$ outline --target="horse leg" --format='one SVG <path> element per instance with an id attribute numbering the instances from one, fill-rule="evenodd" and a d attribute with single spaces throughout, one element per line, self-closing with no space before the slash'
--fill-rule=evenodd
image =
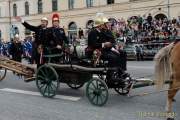
<path id="1" fill-rule="evenodd" d="M 172 106 L 173 100 L 175 96 L 178 91 L 178 89 L 173 89 L 177 87 L 176 85 L 172 84 L 171 84 L 169 88 L 174 90 L 169 90 L 168 92 L 168 96 L 166 108 L 167 113 L 168 115 L 168 113 L 172 115 Z M 168 116 L 167 120 L 174 120 L 174 117 L 173 119 L 174 116 Z"/>

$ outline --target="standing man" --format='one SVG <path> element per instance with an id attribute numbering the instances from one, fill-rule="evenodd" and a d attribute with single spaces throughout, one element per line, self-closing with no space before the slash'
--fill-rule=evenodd
<path id="1" fill-rule="evenodd" d="M 153 18 L 152 17 L 151 13 L 149 13 L 147 17 L 147 21 L 150 27 L 149 30 L 151 27 Z"/>
<path id="2" fill-rule="evenodd" d="M 62 52 L 62 51 L 68 44 L 69 43 L 65 34 L 65 33 L 64 29 L 60 27 L 60 20 L 59 20 L 60 18 L 58 14 L 53 14 L 52 21 L 52 27 L 49 28 L 49 37 L 50 39 L 45 41 L 45 46 L 46 46 L 52 49 L 52 54 L 58 54 Z M 55 62 L 59 62 L 59 57 L 57 57 L 55 58 L 54 59 Z"/>
<path id="3" fill-rule="evenodd" d="M 33 26 L 28 23 L 19 17 L 17 17 L 17 19 L 20 23 L 20 20 L 22 24 L 28 29 L 36 33 L 34 33 L 35 35 L 35 39 L 32 44 L 33 44 L 32 46 L 33 52 L 32 50 L 32 55 L 33 63 L 37 63 L 38 68 L 41 63 L 42 65 L 40 58 L 40 52 L 39 54 L 37 48 L 43 44 L 43 42 L 48 40 L 48 29 L 47 31 L 48 19 L 45 17 L 44 16 L 41 20 L 41 24 L 38 26 Z"/>
<path id="4" fill-rule="evenodd" d="M 12 56 L 12 60 L 19 62 L 21 62 L 22 58 L 23 50 L 23 46 L 22 45 L 18 34 L 16 34 L 11 45 L 9 49 L 10 55 Z"/>
<path id="5" fill-rule="evenodd" d="M 79 27 L 78 36 L 79 34 L 79 39 L 82 39 L 84 37 L 84 33 L 82 29 L 80 28 Z"/>

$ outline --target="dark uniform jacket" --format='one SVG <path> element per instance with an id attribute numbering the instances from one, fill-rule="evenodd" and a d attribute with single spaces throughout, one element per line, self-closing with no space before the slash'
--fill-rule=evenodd
<path id="1" fill-rule="evenodd" d="M 88 35 L 88 47 L 89 47 L 93 49 L 98 49 L 102 48 L 102 43 L 107 42 L 111 42 L 113 45 L 115 42 L 114 37 L 111 31 L 107 30 L 103 30 L 99 31 L 96 29 L 92 29 Z"/>
<path id="2" fill-rule="evenodd" d="M 121 51 L 118 51 L 121 53 L 119 54 L 111 50 L 111 48 L 103 48 L 103 50 L 102 47 L 102 43 L 107 42 L 111 42 L 114 47 L 115 43 L 115 39 L 111 31 L 109 30 L 104 30 L 98 31 L 97 29 L 93 29 L 93 31 L 92 29 L 88 35 L 88 46 L 91 50 L 90 51 L 86 51 L 87 58 L 88 56 L 90 59 L 95 49 L 102 49 L 102 50 L 102 53 L 101 58 L 104 60 L 106 60 L 110 63 L 108 65 L 112 67 L 114 67 L 115 65 L 115 67 L 119 66 L 120 67 L 124 70 L 126 70 L 126 54 Z"/>
<path id="3" fill-rule="evenodd" d="M 17 43 L 13 42 L 10 47 L 9 51 L 12 56 L 12 60 L 14 60 L 20 62 L 21 62 L 23 51 L 23 47 L 21 43 L 19 42 Z"/>
<path id="4" fill-rule="evenodd" d="M 52 28 L 48 28 L 49 34 L 49 41 L 48 39 L 45 43 L 45 45 L 50 47 L 53 48 L 54 48 L 58 45 L 65 46 L 63 45 L 68 44 L 68 42 L 67 38 L 65 34 L 65 32 L 63 28 L 59 28 L 51 27 Z"/>
<path id="5" fill-rule="evenodd" d="M 41 25 L 37 26 L 33 26 L 27 23 L 27 22 L 23 22 L 25 23 L 22 23 L 26 28 L 30 30 L 35 32 L 35 43 L 38 45 L 42 44 L 43 42 L 48 40 L 48 37 L 47 37 L 49 33 L 48 34 L 48 29 L 46 28 L 42 28 Z"/>
<path id="6" fill-rule="evenodd" d="M 23 22 L 25 23 L 22 23 L 26 28 L 30 30 L 35 32 L 35 39 L 33 43 L 31 44 L 33 44 L 32 49 L 32 61 L 34 61 L 35 59 L 36 63 L 39 63 L 39 54 L 37 53 L 37 49 L 40 44 L 44 45 L 45 41 L 48 41 L 49 38 L 48 37 L 49 32 L 47 28 L 42 28 L 41 25 L 37 26 L 33 26 L 27 23 L 27 22 Z"/>

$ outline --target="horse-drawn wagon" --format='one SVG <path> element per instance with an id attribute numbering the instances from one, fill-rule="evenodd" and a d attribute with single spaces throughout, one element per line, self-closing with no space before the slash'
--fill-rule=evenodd
<path id="1" fill-rule="evenodd" d="M 10 70 L 24 76 L 26 78 L 25 81 L 30 81 L 35 80 L 38 89 L 41 94 L 45 97 L 49 97 L 51 98 L 55 96 L 58 89 L 61 83 L 65 83 L 73 89 L 78 89 L 82 87 L 87 82 L 86 89 L 86 95 L 89 101 L 93 104 L 99 106 L 103 106 L 107 102 L 109 94 L 107 90 L 111 88 L 121 95 L 127 95 L 134 88 L 142 87 L 151 85 L 155 84 L 151 81 L 139 81 L 131 78 L 131 76 L 120 68 L 118 67 L 107 67 L 108 61 L 101 61 L 101 63 L 95 66 L 93 61 L 89 59 L 76 57 L 78 56 L 76 55 L 68 53 L 64 51 L 60 54 L 48 54 L 44 56 L 48 62 L 44 64 L 37 69 L 29 65 L 26 65 L 10 60 L 7 58 L 0 57 L 0 67 L 1 69 L 0 80 L 4 79 L 6 75 L 6 70 Z M 53 57 L 60 57 L 60 63 L 53 62 Z"/>

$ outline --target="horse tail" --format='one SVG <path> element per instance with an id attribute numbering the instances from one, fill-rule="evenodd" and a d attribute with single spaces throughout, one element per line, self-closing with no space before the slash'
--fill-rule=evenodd
<path id="1" fill-rule="evenodd" d="M 170 44 L 167 46 L 159 50 L 159 51 L 155 56 L 154 58 L 155 62 L 155 82 L 157 90 L 159 90 L 163 88 L 165 80 L 169 80 L 170 78 L 171 73 L 171 69 L 170 58 L 169 60 L 170 56 L 170 53 L 174 45 L 172 42 L 171 44 Z"/>

